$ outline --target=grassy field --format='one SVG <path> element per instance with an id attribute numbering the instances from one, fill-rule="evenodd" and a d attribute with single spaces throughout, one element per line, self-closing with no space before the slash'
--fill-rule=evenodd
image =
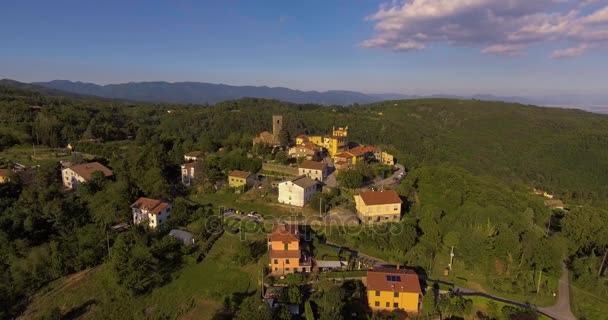
<path id="1" fill-rule="evenodd" d="M 467 296 L 466 299 L 473 301 L 473 314 L 475 314 L 479 311 L 484 312 L 482 313 L 487 314 L 490 303 L 493 302 L 497 308 L 497 310 L 501 310 L 505 306 L 512 306 L 512 305 L 482 297 L 475 297 Z M 550 320 L 552 319 L 543 315 L 539 315 L 538 320 Z M 477 319 L 477 317 L 471 317 L 471 319 Z"/>
<path id="2" fill-rule="evenodd" d="M 15 146 L 0 152 L 0 161 L 5 160 L 9 160 L 26 166 L 30 166 L 47 162 L 57 162 L 62 160 L 69 161 L 74 161 L 76 156 L 69 153 L 71 152 L 64 152 L 51 148 L 43 146 L 37 146 L 34 148 L 30 145 L 22 145 L 18 146 Z M 87 154 L 81 157 L 84 159 L 90 158 Z"/>
<path id="3" fill-rule="evenodd" d="M 266 257 L 260 258 L 258 262 L 241 267 L 231 261 L 240 240 L 237 236 L 226 233 L 216 243 L 205 259 L 199 264 L 190 259 L 186 259 L 183 268 L 176 272 L 174 280 L 166 285 L 155 289 L 147 295 L 133 296 L 114 284 L 105 265 L 69 276 L 51 283 L 34 297 L 21 319 L 38 319 L 55 307 L 59 307 L 64 314 L 86 314 L 87 319 L 204 319 L 210 319 L 223 308 L 225 301 L 235 297 L 242 297 L 255 293 L 262 264 L 266 261 Z"/>

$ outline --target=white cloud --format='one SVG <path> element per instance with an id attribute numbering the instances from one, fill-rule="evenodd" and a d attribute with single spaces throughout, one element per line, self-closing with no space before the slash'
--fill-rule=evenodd
<path id="1" fill-rule="evenodd" d="M 504 55 L 518 55 L 525 51 L 529 46 L 541 43 L 552 42 L 560 43 L 566 41 L 581 46 L 586 43 L 593 42 L 597 43 L 608 42 L 608 7 L 592 10 L 586 9 L 587 14 L 583 14 L 578 8 L 583 4 L 579 1 L 573 5 L 567 0 L 406 0 L 381 5 L 377 12 L 366 19 L 375 23 L 375 35 L 369 39 L 362 41 L 360 45 L 367 48 L 383 48 L 393 50 L 423 50 L 433 43 L 446 43 L 451 45 L 481 48 L 481 53 Z M 594 3 L 608 2 L 608 0 L 598 0 Z M 569 5 L 572 9 L 564 11 L 564 7 Z"/>
<path id="2" fill-rule="evenodd" d="M 578 45 L 580 46 L 575 47 L 557 50 L 553 52 L 550 56 L 551 59 L 556 59 L 567 58 L 576 57 L 581 55 L 585 53 L 589 46 L 585 44 Z"/>

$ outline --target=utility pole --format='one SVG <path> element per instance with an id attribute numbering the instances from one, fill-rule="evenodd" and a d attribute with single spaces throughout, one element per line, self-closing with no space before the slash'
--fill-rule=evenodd
<path id="1" fill-rule="evenodd" d="M 542 268 L 539 272 L 539 276 L 537 290 L 537 294 L 539 293 L 540 289 L 541 280 L 542 274 Z"/>
<path id="2" fill-rule="evenodd" d="M 608 249 L 607 247 L 606 252 L 602 260 L 598 274 L 598 277 L 602 275 L 601 274 L 603 270 L 604 264 L 605 266 L 606 259 L 608 255 Z"/>
<path id="3" fill-rule="evenodd" d="M 320 217 L 322 217 L 322 203 L 323 201 L 322 202 L 323 199 L 321 195 L 320 199 L 319 212 Z"/>
<path id="4" fill-rule="evenodd" d="M 455 254 L 454 253 L 454 246 L 451 246 L 450 261 L 449 266 L 450 272 L 452 269 L 453 259 Z"/>

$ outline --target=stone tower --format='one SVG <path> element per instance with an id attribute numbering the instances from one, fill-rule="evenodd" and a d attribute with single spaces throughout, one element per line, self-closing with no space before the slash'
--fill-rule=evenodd
<path id="1" fill-rule="evenodd" d="M 283 126 L 283 119 L 282 115 L 273 115 L 272 118 L 273 126 L 272 124 L 273 132 L 273 138 L 275 143 L 278 144 L 280 143 L 280 134 L 282 130 Z"/>

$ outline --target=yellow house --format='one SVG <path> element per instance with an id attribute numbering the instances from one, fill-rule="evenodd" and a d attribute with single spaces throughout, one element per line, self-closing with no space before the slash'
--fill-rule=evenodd
<path id="1" fill-rule="evenodd" d="M 306 142 L 309 142 L 309 140 L 308 136 L 301 134 L 296 137 L 296 145 L 301 145 Z"/>
<path id="2" fill-rule="evenodd" d="M 272 232 L 268 236 L 268 242 L 270 263 L 269 266 L 272 275 L 283 275 L 298 272 L 307 273 L 311 271 L 311 257 L 302 254 L 300 247 L 300 238 L 297 226 L 295 225 L 279 224 L 274 227 Z"/>
<path id="3" fill-rule="evenodd" d="M 387 268 L 377 268 L 368 270 L 367 277 L 367 295 L 369 307 L 374 311 L 384 311 L 401 310 L 412 313 L 419 313 L 422 292 L 418 276 L 415 272 L 411 270 Z"/>
<path id="4" fill-rule="evenodd" d="M 391 166 L 395 165 L 394 156 L 386 152 L 382 152 L 381 155 L 381 161 L 379 161 L 383 164 Z"/>
<path id="5" fill-rule="evenodd" d="M 255 176 L 251 172 L 235 170 L 229 173 L 228 177 L 229 183 L 229 187 L 234 188 L 241 188 L 244 186 L 245 188 L 250 186 L 253 184 Z"/>
<path id="6" fill-rule="evenodd" d="M 324 142 L 323 144 L 324 139 L 323 136 L 312 136 L 308 137 L 309 142 L 311 142 L 319 147 L 324 147 Z"/>
<path id="7" fill-rule="evenodd" d="M 348 146 L 348 127 L 332 127 L 332 135 L 324 139 L 324 147 L 327 149 L 330 156 L 333 156 L 338 153 L 346 150 Z"/>
<path id="8" fill-rule="evenodd" d="M 360 220 L 364 223 L 393 222 L 399 222 L 401 215 L 401 209 L 402 201 L 396 192 L 392 190 L 387 190 L 385 191 L 364 191 L 354 196 L 357 214 Z"/>

